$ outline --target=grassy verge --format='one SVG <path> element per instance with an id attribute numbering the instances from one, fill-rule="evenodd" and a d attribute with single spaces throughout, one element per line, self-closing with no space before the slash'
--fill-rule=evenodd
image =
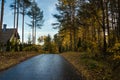
<path id="1" fill-rule="evenodd" d="M 114 73 L 115 75 L 114 71 L 112 71 L 112 69 L 109 63 L 108 62 L 101 59 L 95 59 L 88 56 L 88 53 L 83 52 L 79 53 L 72 52 L 68 52 L 60 54 L 67 59 L 72 65 L 73 63 L 73 65 L 82 75 L 83 76 L 87 79 L 85 80 L 115 80 L 120 79 L 116 77 L 119 77 L 119 73 L 117 74 L 116 74 L 117 75 L 113 77 Z"/>
<path id="2" fill-rule="evenodd" d="M 37 52 L 8 52 L 6 53 L 0 53 L 0 71 L 2 71 L 9 68 L 10 67 L 15 65 L 29 58 L 40 54 L 36 53 Z"/>

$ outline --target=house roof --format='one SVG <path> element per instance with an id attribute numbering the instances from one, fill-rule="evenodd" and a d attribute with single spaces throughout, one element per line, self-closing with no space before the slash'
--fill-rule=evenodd
<path id="1" fill-rule="evenodd" d="M 10 28 L 12 29 L 7 29 L 4 31 L 3 29 L 0 36 L 0 42 L 4 44 L 6 44 L 9 39 L 10 41 L 10 39 L 14 33 L 14 31 L 17 29 Z"/>

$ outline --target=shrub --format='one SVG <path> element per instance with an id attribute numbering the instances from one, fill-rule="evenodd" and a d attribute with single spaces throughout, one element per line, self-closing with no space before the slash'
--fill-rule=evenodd
<path id="1" fill-rule="evenodd" d="M 23 51 L 34 51 L 38 52 L 39 50 L 37 47 L 32 45 L 33 46 L 28 46 L 24 48 L 23 47 Z"/>
<path id="2" fill-rule="evenodd" d="M 19 46 L 19 51 L 22 51 L 23 47 L 23 45 L 21 43 Z"/>
<path id="3" fill-rule="evenodd" d="M 6 50 L 6 51 L 10 51 L 10 45 L 11 45 L 9 41 L 7 41 Z"/>
<path id="4" fill-rule="evenodd" d="M 108 52 L 111 53 L 108 59 L 114 71 L 118 69 L 120 66 L 120 43 L 114 43 L 116 44 L 112 47 L 107 49 Z"/>
<path id="5" fill-rule="evenodd" d="M 80 51 L 84 50 L 82 51 L 87 51 L 88 54 L 89 52 L 89 56 L 92 57 L 98 57 L 100 55 L 100 51 L 97 43 L 95 42 L 89 41 L 86 41 L 82 42 L 82 48 L 77 49 Z"/>
<path id="6" fill-rule="evenodd" d="M 107 51 L 110 52 L 114 53 L 115 54 L 120 54 L 120 43 L 114 43 L 116 44 L 112 47 L 110 49 L 109 47 Z"/>

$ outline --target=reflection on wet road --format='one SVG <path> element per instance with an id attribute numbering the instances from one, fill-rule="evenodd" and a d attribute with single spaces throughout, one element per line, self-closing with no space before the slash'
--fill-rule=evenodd
<path id="1" fill-rule="evenodd" d="M 80 80 L 80 79 L 75 72 L 71 66 L 62 56 L 54 54 L 43 54 L 32 58 L 17 65 L 7 70 L 0 72 L 0 80 Z"/>

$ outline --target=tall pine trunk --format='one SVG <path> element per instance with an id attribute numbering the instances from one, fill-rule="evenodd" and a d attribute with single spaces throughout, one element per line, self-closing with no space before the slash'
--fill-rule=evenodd
<path id="1" fill-rule="evenodd" d="M 103 33 L 103 51 L 105 54 L 107 46 L 106 39 L 106 33 L 105 20 L 105 15 L 104 2 L 105 1 L 101 0 L 102 12 L 102 17 L 103 15 L 102 19 L 102 23 Z"/>
<path id="2" fill-rule="evenodd" d="M 3 21 L 4 11 L 4 0 L 2 0 L 1 7 L 1 13 L 0 26 L 0 30 L 2 30 Z"/>
<path id="3" fill-rule="evenodd" d="M 118 0 L 118 16 L 117 20 L 118 19 L 117 23 L 118 25 L 117 24 L 118 30 L 118 36 L 119 36 L 118 40 L 120 40 L 120 0 Z"/>
<path id="4" fill-rule="evenodd" d="M 70 39 L 70 46 L 69 50 L 72 51 L 73 50 L 72 47 L 73 46 L 72 43 L 73 45 L 72 38 L 72 31 L 70 27 L 70 35 L 69 33 Z"/>
<path id="5" fill-rule="evenodd" d="M 36 20 L 35 22 L 35 40 L 34 41 L 36 45 Z"/>
<path id="6" fill-rule="evenodd" d="M 35 19 L 33 14 L 33 19 L 32 32 L 32 43 L 35 44 Z"/>
<path id="7" fill-rule="evenodd" d="M 16 25 L 16 0 L 15 0 L 14 11 L 14 22 L 13 26 L 14 24 L 14 30 L 16 28 L 15 23 Z"/>
<path id="8" fill-rule="evenodd" d="M 18 0 L 17 5 L 17 15 L 16 28 L 16 38 L 18 37 L 18 33 L 17 35 L 18 32 L 18 28 L 19 20 L 19 6 L 20 0 Z M 16 40 L 17 43 L 17 39 Z"/>
<path id="9" fill-rule="evenodd" d="M 108 2 L 106 2 L 106 20 L 107 24 L 106 22 L 107 26 L 107 30 L 108 40 L 108 47 L 110 47 L 110 34 L 109 25 L 109 21 L 108 8 Z"/>
<path id="10" fill-rule="evenodd" d="M 23 3 L 23 8 L 22 21 L 22 45 L 24 42 L 24 21 L 25 13 L 24 2 Z"/>

